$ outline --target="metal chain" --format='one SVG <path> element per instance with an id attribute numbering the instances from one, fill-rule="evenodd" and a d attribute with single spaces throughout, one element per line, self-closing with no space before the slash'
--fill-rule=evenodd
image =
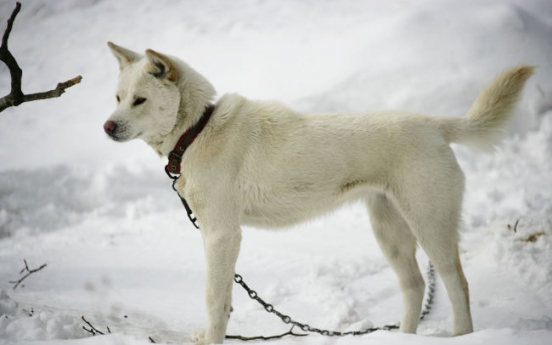
<path id="1" fill-rule="evenodd" d="M 259 296 L 256 291 L 250 288 L 243 280 L 242 276 L 238 274 L 235 274 L 234 281 L 246 290 L 250 298 L 262 305 L 267 312 L 277 315 L 285 324 L 291 324 L 296 326 L 305 332 L 318 333 L 325 336 L 343 336 L 352 335 L 354 336 L 368 334 L 380 330 L 391 330 L 399 328 L 399 324 L 391 324 L 378 327 L 373 327 L 358 331 L 351 331 L 345 332 L 325 330 L 313 327 L 305 323 L 298 322 L 287 315 L 274 308 L 274 305 L 268 303 Z M 429 262 L 427 275 L 429 283 L 426 302 L 420 316 L 420 320 L 423 320 L 430 312 L 432 307 L 435 291 L 435 273 L 433 263 Z"/>
<path id="2" fill-rule="evenodd" d="M 426 301 L 420 316 L 420 321 L 424 320 L 427 315 L 429 314 L 432 308 L 435 294 L 436 287 L 435 274 L 435 270 L 433 265 L 431 261 L 428 262 L 427 279 L 429 283 L 427 291 Z"/>
<path id="3" fill-rule="evenodd" d="M 174 175 L 169 172 L 168 167 L 169 166 L 165 166 L 165 171 L 169 178 L 171 178 L 173 182 L 172 183 L 172 189 L 176 192 L 180 199 L 190 221 L 196 229 L 200 229 L 198 224 L 198 220 L 185 199 L 182 197 L 176 187 L 176 183 L 179 177 L 179 175 Z"/>

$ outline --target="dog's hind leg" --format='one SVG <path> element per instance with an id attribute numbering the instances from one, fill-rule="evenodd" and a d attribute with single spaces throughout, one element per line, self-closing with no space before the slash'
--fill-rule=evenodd
<path id="1" fill-rule="evenodd" d="M 458 249 L 458 229 L 460 222 L 461 207 L 464 184 L 464 176 L 455 161 L 450 161 L 447 166 L 432 166 L 428 163 L 423 167 L 430 170 L 422 174 L 412 174 L 405 178 L 400 188 L 401 194 L 393 197 L 399 209 L 409 225 L 418 242 L 433 263 L 445 286 L 452 305 L 454 316 L 454 335 L 460 335 L 473 332 L 473 327 L 470 309 L 468 285 L 461 266 Z M 422 167 L 417 171 L 423 171 Z M 431 175 L 431 179 L 426 177 Z"/>
<path id="2" fill-rule="evenodd" d="M 375 236 L 382 251 L 391 265 L 397 276 L 401 287 L 404 308 L 400 331 L 408 333 L 415 333 L 419 322 L 420 315 L 424 292 L 425 284 L 421 274 L 415 257 L 416 249 L 416 240 L 409 227 L 409 226 L 391 201 L 383 194 L 378 193 L 370 196 L 367 201 L 370 219 Z"/>
<path id="3" fill-rule="evenodd" d="M 434 264 L 437 271 L 440 275 L 443 281 L 453 308 L 454 318 L 454 328 L 453 335 L 461 335 L 473 332 L 473 326 L 470 308 L 468 283 L 463 272 L 456 243 L 441 247 L 435 247 L 434 244 L 421 243 L 422 247 L 430 259 Z"/>

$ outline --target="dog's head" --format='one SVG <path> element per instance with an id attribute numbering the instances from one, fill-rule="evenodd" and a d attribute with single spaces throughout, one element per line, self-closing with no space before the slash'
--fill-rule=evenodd
<path id="1" fill-rule="evenodd" d="M 120 70 L 119 82 L 116 93 L 117 108 L 104 125 L 104 130 L 113 140 L 123 142 L 137 138 L 143 139 L 148 142 L 152 141 L 169 133 L 174 127 L 177 120 L 181 97 L 177 83 L 179 77 L 177 69 L 169 57 L 148 49 L 143 56 L 109 42 L 109 47 L 119 62 Z"/>

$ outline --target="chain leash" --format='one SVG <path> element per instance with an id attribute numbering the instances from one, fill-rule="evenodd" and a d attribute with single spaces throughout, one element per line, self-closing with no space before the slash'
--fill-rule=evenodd
<path id="1" fill-rule="evenodd" d="M 379 327 L 373 327 L 358 331 L 350 331 L 344 332 L 321 329 L 313 327 L 308 324 L 297 321 L 285 314 L 274 308 L 272 304 L 268 303 L 258 295 L 256 291 L 250 288 L 244 281 L 241 275 L 235 273 L 234 278 L 234 282 L 241 286 L 247 293 L 249 297 L 263 306 L 266 311 L 279 317 L 284 323 L 299 327 L 303 332 L 316 333 L 326 336 L 346 336 L 351 335 L 355 336 L 367 334 L 380 330 L 393 330 L 399 328 L 399 324 L 390 324 Z M 420 316 L 420 321 L 424 319 L 430 313 L 433 303 L 435 292 L 435 271 L 431 260 L 428 265 L 427 278 L 429 283 L 425 303 Z M 179 176 L 171 174 L 166 167 L 165 172 L 173 180 L 172 187 L 179 197 L 187 213 L 189 219 L 195 228 L 199 229 L 198 221 L 196 217 L 185 199 L 180 194 L 176 188 L 175 184 Z M 226 336 L 229 338 L 241 339 L 243 337 L 237 336 Z"/>
<path id="2" fill-rule="evenodd" d="M 321 329 L 313 327 L 308 324 L 296 321 L 289 316 L 275 309 L 273 305 L 268 303 L 259 296 L 256 291 L 250 288 L 243 280 L 242 276 L 238 274 L 235 274 L 234 281 L 241 286 L 248 294 L 250 298 L 256 301 L 263 306 L 266 311 L 277 316 L 286 324 L 291 324 L 298 327 L 304 332 L 317 333 L 326 336 L 346 336 L 351 335 L 355 336 L 367 334 L 380 330 L 385 330 L 387 331 L 397 329 L 399 328 L 399 324 L 390 324 L 379 327 L 373 327 L 358 331 L 350 331 L 344 332 Z M 431 310 L 435 293 L 435 272 L 433 264 L 429 261 L 427 276 L 429 282 L 428 287 L 426 300 L 422 311 L 420 315 L 420 320 L 424 320 Z"/>
<path id="3" fill-rule="evenodd" d="M 175 175 L 171 174 L 167 165 L 165 168 L 165 171 L 168 177 L 172 179 L 172 189 L 176 192 L 180 199 L 190 221 L 196 229 L 200 229 L 199 227 L 197 218 L 193 212 L 185 199 L 181 196 L 176 187 L 176 183 L 179 177 L 179 175 Z"/>
<path id="4" fill-rule="evenodd" d="M 435 270 L 434 266 L 430 260 L 428 263 L 427 275 L 428 285 L 427 294 L 424 306 L 420 315 L 420 321 L 423 321 L 426 317 L 431 311 L 433 304 L 435 293 L 436 287 Z"/>

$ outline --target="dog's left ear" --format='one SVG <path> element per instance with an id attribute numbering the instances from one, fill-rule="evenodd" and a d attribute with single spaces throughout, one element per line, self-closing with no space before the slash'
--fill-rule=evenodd
<path id="1" fill-rule="evenodd" d="M 166 79 L 171 82 L 176 82 L 178 75 L 177 71 L 175 67 L 168 57 L 161 54 L 150 49 L 146 50 L 146 57 L 150 63 L 149 70 L 149 74 L 150 73 L 157 78 Z"/>

